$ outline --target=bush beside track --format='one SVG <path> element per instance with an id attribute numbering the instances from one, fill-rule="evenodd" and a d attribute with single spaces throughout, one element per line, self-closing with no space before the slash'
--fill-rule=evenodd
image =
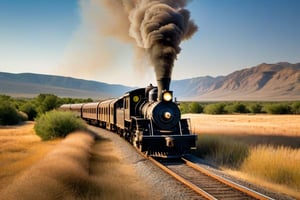
<path id="1" fill-rule="evenodd" d="M 69 112 L 54 111 L 50 111 L 42 115 L 36 119 L 36 123 L 34 127 L 34 129 L 37 135 L 41 137 L 42 140 L 46 140 L 53 139 L 59 137 L 64 137 L 69 133 L 73 132 L 77 130 L 85 130 L 86 126 L 85 122 L 81 119 L 76 117 L 73 113 Z"/>

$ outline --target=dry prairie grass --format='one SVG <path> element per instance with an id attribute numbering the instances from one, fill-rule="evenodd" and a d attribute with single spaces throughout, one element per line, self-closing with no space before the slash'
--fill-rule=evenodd
<path id="1" fill-rule="evenodd" d="M 198 114 L 187 114 L 183 116 L 191 119 L 192 127 L 192 131 L 198 134 L 210 133 L 217 134 L 241 134 L 260 135 L 293 136 L 300 136 L 300 115 L 269 115 L 265 114 L 249 115 L 220 115 Z"/>
<path id="2" fill-rule="evenodd" d="M 192 130 L 199 135 L 198 150 L 207 145 L 204 139 L 209 137 L 212 144 L 218 144 L 217 148 L 208 150 L 213 152 L 221 146 L 221 151 L 219 157 L 225 158 L 229 156 L 223 153 L 234 151 L 241 151 L 238 149 L 234 149 L 234 144 L 238 144 L 243 145 L 249 149 L 249 153 L 245 154 L 242 162 L 237 170 L 228 169 L 228 167 L 220 165 L 226 171 L 238 177 L 242 177 L 246 180 L 270 189 L 288 194 L 300 199 L 300 161 L 300 115 L 222 115 L 190 114 L 184 116 L 191 118 L 192 126 Z M 226 151 L 223 148 L 231 150 Z"/>
<path id="3" fill-rule="evenodd" d="M 94 141 L 93 137 L 87 134 L 80 133 L 74 134 L 69 136 L 59 144 L 50 152 L 44 157 L 21 174 L 15 178 L 13 182 L 9 186 L 2 190 L 0 199 L 43 199 L 74 199 L 77 195 L 80 196 L 88 184 L 89 170 L 89 156 L 92 145 Z"/>
<path id="4" fill-rule="evenodd" d="M 15 177 L 19 175 L 23 171 L 32 165 L 40 159 L 52 149 L 59 140 L 46 142 L 41 142 L 40 138 L 36 135 L 33 129 L 34 123 L 32 122 L 26 122 L 25 124 L 16 126 L 1 126 L 0 129 L 0 185 L 0 189 L 5 187 L 11 183 Z"/>
<path id="5" fill-rule="evenodd" d="M 259 145 L 259 146 L 252 148 L 250 156 L 247 158 L 241 167 L 241 171 L 245 172 L 270 181 L 280 184 L 285 184 L 290 187 L 300 191 L 300 149 L 293 149 L 286 147 L 279 147 L 275 148 L 271 146 L 263 146 Z"/>
<path id="6" fill-rule="evenodd" d="M 85 132 L 73 133 L 67 136 L 66 139 L 52 142 L 43 142 L 33 134 L 33 124 L 29 123 L 22 126 L 12 127 L 3 127 L 2 132 L 3 139 L 5 146 L 1 146 L 1 165 L 1 170 L 0 183 L 2 184 L 0 190 L 0 199 L 25 199 L 23 200 L 39 199 L 48 200 L 57 199 L 152 199 L 153 195 L 150 197 L 148 190 L 135 175 L 135 171 L 131 165 L 125 164 L 120 160 L 120 153 L 113 146 L 111 141 L 104 139 L 94 140 L 94 136 Z M 31 138 L 27 140 L 20 138 L 23 135 L 29 138 Z M 8 131 L 12 131 L 11 135 Z"/>

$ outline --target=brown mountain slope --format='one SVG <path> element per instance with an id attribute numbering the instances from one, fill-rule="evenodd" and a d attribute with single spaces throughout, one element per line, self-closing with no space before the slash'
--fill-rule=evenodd
<path id="1" fill-rule="evenodd" d="M 285 63 L 281 62 L 281 63 L 272 64 L 268 64 L 264 63 L 254 67 L 249 68 L 234 72 L 226 76 L 221 79 L 215 81 L 209 88 L 206 93 L 196 91 L 194 96 L 189 98 L 195 100 L 212 100 L 216 101 L 221 100 L 269 100 L 300 100 L 300 63 L 295 64 Z M 203 91 L 203 88 L 200 90 Z"/>

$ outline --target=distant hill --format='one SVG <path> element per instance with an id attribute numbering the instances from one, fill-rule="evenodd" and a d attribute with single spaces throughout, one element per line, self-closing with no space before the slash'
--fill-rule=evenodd
<path id="1" fill-rule="evenodd" d="M 171 88 L 178 100 L 211 101 L 238 100 L 280 101 L 283 100 L 300 100 L 300 63 L 294 64 L 282 62 L 281 63 L 271 64 L 264 63 L 257 66 L 237 71 L 225 76 L 213 77 L 209 76 L 180 80 L 173 80 L 171 83 Z M 69 77 L 46 75 L 27 73 L 16 74 L 0 72 L 0 94 L 4 94 L 16 97 L 34 97 L 41 93 L 50 93 L 61 97 L 84 98 L 90 98 L 97 99 L 102 98 L 117 97 L 135 88 L 121 85 L 109 84 L 100 82 L 77 79 Z"/>
<path id="2" fill-rule="evenodd" d="M 27 73 L 16 74 L 0 72 L 0 94 L 4 94 L 12 96 L 25 97 L 34 97 L 41 93 L 47 93 L 54 94 L 61 97 L 84 98 L 91 98 L 96 99 L 103 98 L 107 98 L 120 96 L 126 92 L 134 88 L 121 85 L 113 84 L 106 84 L 106 83 L 73 78 L 60 76 L 46 75 Z"/>
<path id="3" fill-rule="evenodd" d="M 276 101 L 283 100 L 300 100 L 300 63 L 293 64 L 282 62 L 275 64 L 268 64 L 264 63 L 257 66 L 236 71 L 226 76 L 222 76 L 214 78 L 209 76 L 177 81 L 172 82 L 172 87 L 178 96 L 179 96 L 185 100 L 211 101 L 234 100 L 272 100 Z"/>

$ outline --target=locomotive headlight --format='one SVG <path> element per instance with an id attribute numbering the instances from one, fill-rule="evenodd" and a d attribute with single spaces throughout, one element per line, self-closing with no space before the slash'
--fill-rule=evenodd
<path id="1" fill-rule="evenodd" d="M 171 101 L 172 99 L 172 92 L 168 91 L 167 91 L 163 93 L 163 100 L 167 102 Z"/>
<path id="2" fill-rule="evenodd" d="M 164 114 L 164 118 L 168 120 L 172 117 L 172 114 L 169 112 L 165 112 Z"/>

